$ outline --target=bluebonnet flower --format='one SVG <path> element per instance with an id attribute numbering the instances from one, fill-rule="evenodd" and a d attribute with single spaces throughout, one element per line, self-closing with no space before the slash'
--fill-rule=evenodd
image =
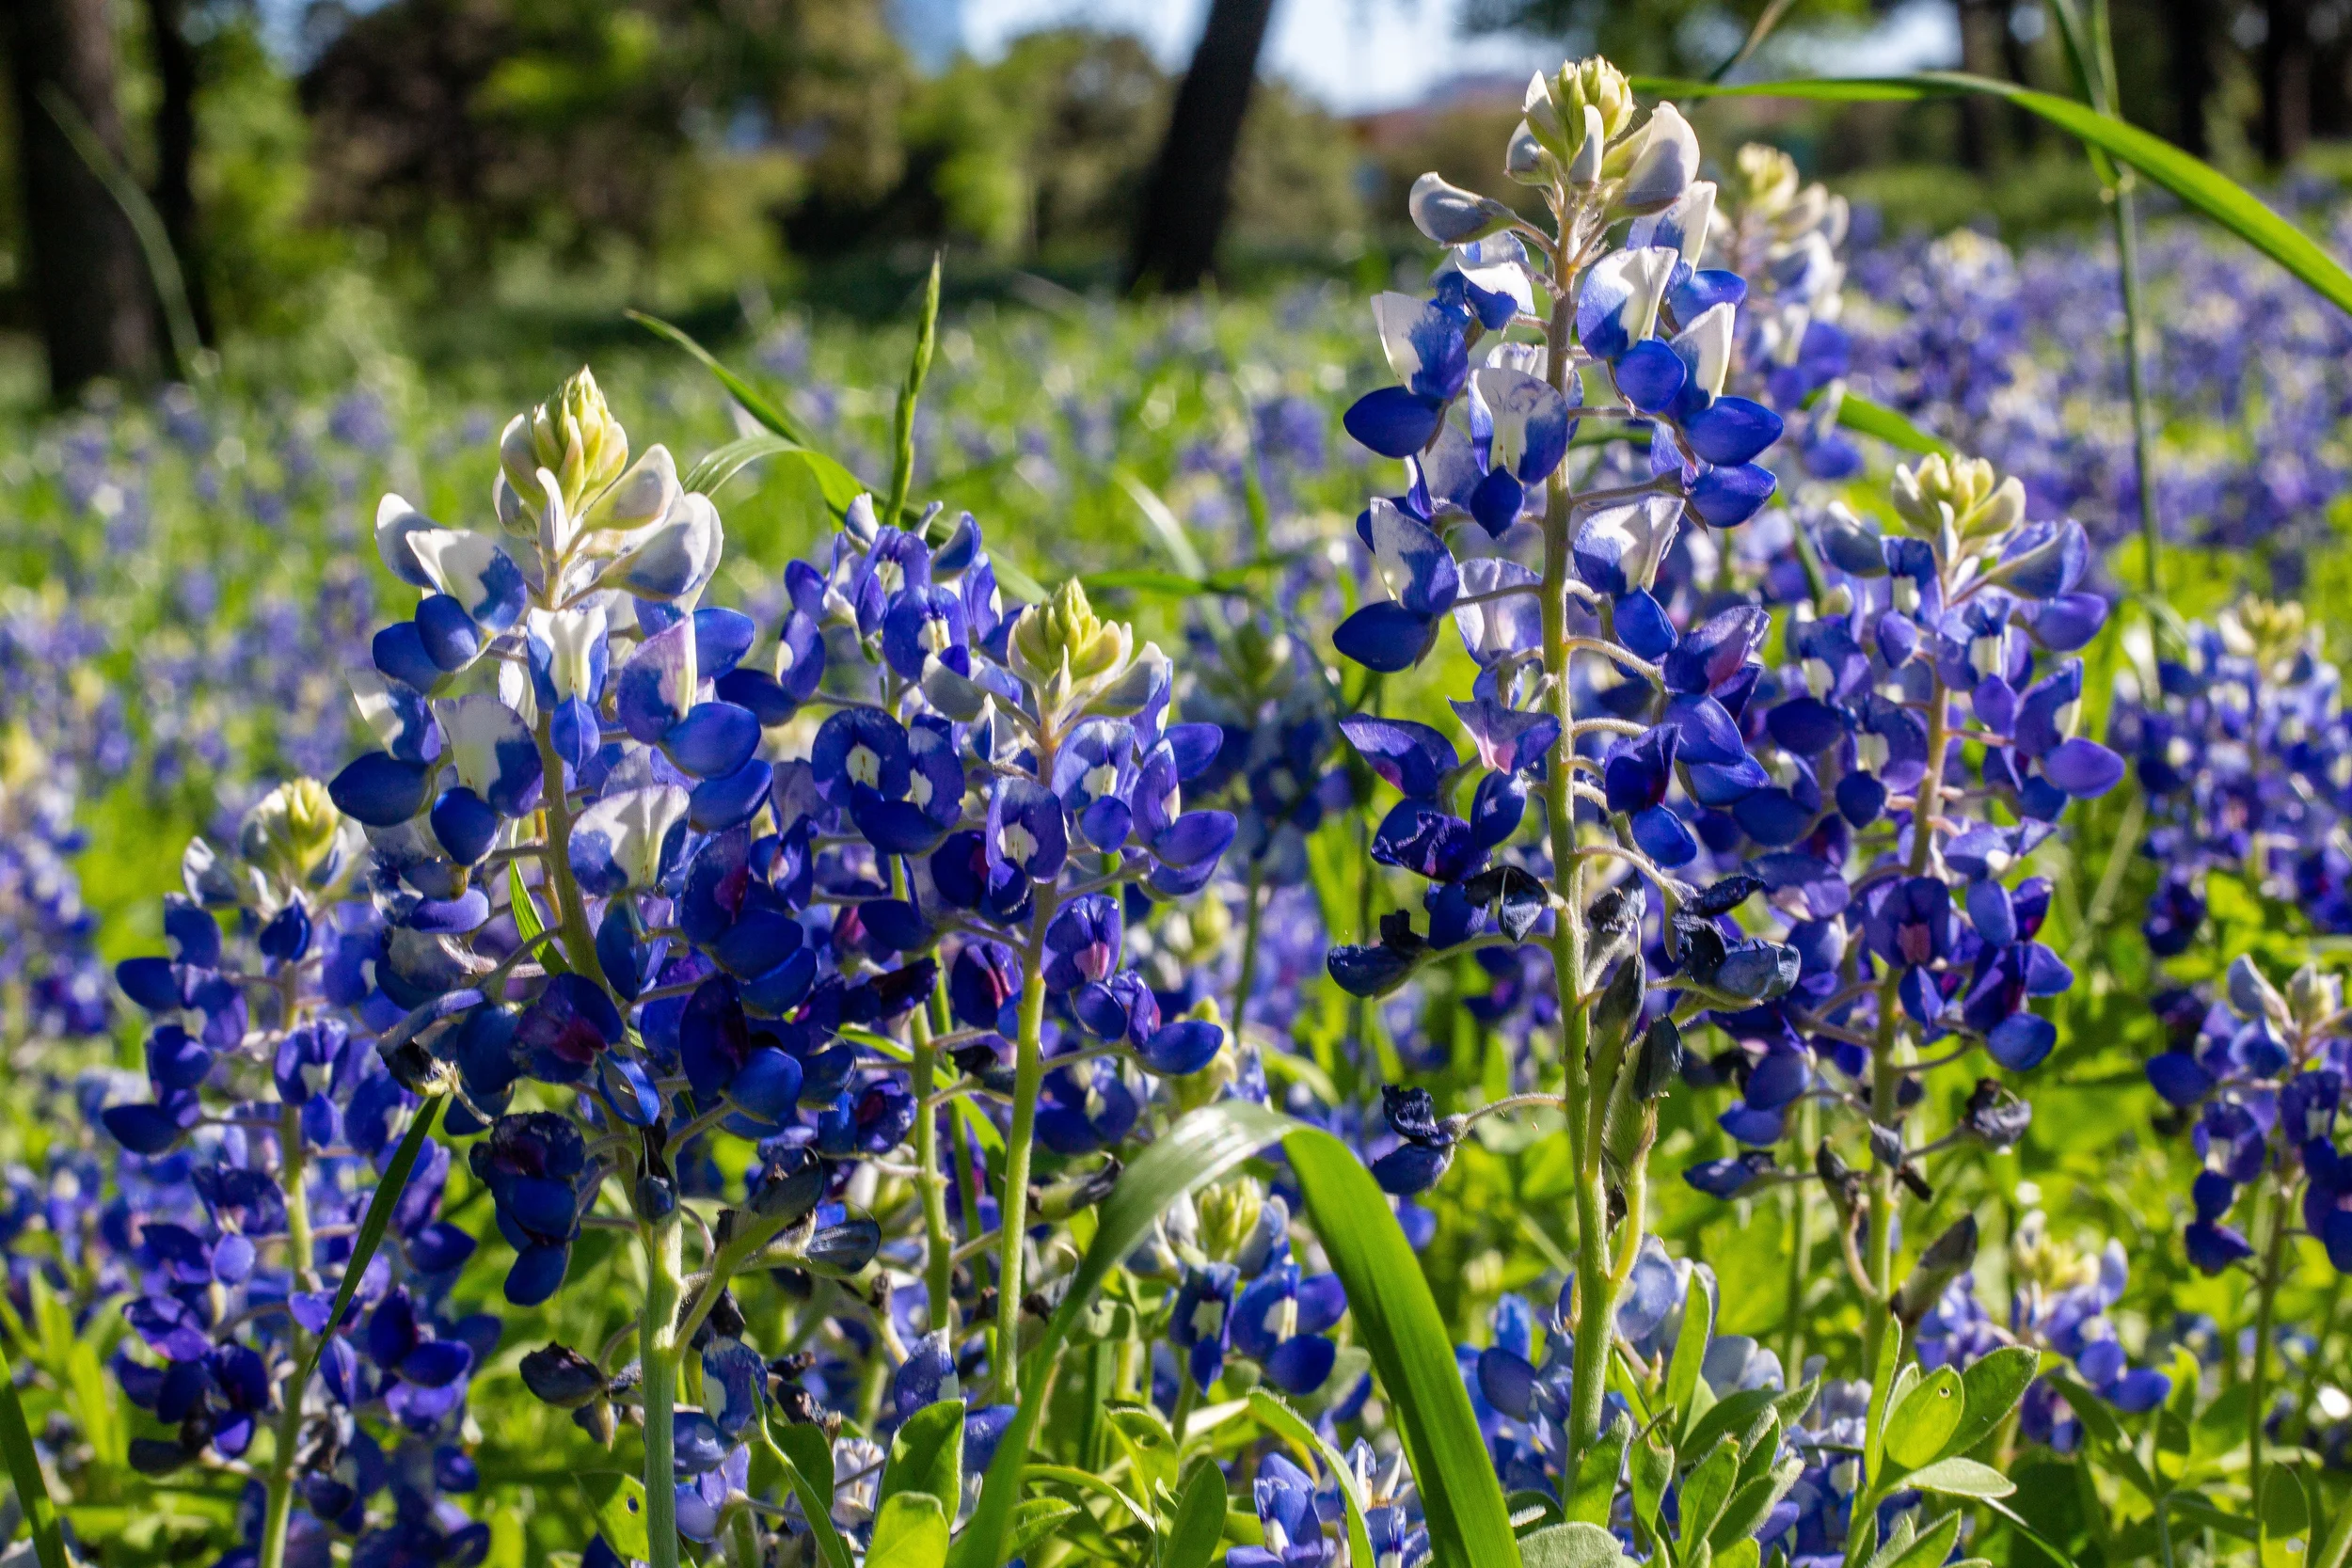
<path id="1" fill-rule="evenodd" d="M 2170 1377 L 2152 1367 L 2132 1367 L 2107 1313 L 2122 1299 L 2129 1281 L 2128 1262 L 2120 1243 L 2110 1241 L 2097 1253 L 2079 1250 L 2049 1237 L 2046 1217 L 2037 1209 L 2023 1217 L 2010 1240 L 2011 1304 L 2006 1327 L 1994 1320 L 1980 1302 L 1972 1273 L 1958 1275 L 1921 1321 L 1917 1332 L 1921 1365 L 1963 1368 L 2000 1345 L 2017 1344 L 2066 1357 L 2077 1381 L 2124 1414 L 2143 1414 L 2162 1404 L 2171 1392 Z M 2063 1453 L 2080 1446 L 2080 1425 L 2061 1394 L 2043 1378 L 2030 1386 L 2021 1405 L 2020 1432 Z"/>
<path id="2" fill-rule="evenodd" d="M 356 1281 L 349 1311 L 332 1319 L 334 1294 L 390 1148 L 416 1103 L 364 1037 L 366 990 L 342 963 L 350 945 L 372 951 L 382 932 L 350 910 L 368 872 L 363 839 L 314 782 L 274 790 L 246 816 L 230 856 L 197 839 L 183 859 L 184 891 L 166 900 L 168 957 L 125 960 L 116 974 L 125 994 L 150 1015 L 145 1096 L 103 1107 L 98 1119 L 121 1147 L 119 1218 L 103 1223 L 136 1284 L 122 1312 L 135 1338 L 111 1363 L 126 1397 L 172 1434 L 134 1438 L 135 1463 L 161 1474 L 202 1458 L 239 1459 L 268 1424 L 278 1456 L 265 1475 L 261 1554 L 277 1560 L 290 1536 L 352 1537 L 354 1555 L 412 1550 L 454 1564 L 480 1560 L 489 1536 L 454 1500 L 477 1484 L 465 1447 L 469 1377 L 500 1342 L 500 1320 L 453 1308 L 447 1293 L 476 1243 L 438 1215 L 451 1154 L 428 1138 L 390 1212 L 386 1249 Z M 298 1386 L 296 1370 L 315 1355 L 318 1385 Z"/>

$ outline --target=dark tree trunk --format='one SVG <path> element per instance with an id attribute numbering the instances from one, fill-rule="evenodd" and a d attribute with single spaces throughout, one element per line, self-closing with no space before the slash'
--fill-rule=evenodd
<path id="1" fill-rule="evenodd" d="M 196 201 L 191 175 L 197 142 L 196 101 L 199 59 L 184 32 L 185 0 L 146 0 L 160 91 L 155 116 L 156 174 L 153 201 L 181 266 L 190 310 L 200 340 L 215 342 L 215 331 L 196 248 Z"/>
<path id="2" fill-rule="evenodd" d="M 1183 292 L 1195 289 L 1210 275 L 1228 212 L 1232 170 L 1274 0 L 1213 0 L 1203 34 L 1179 89 L 1142 211 L 1130 266 L 1129 284 Z"/>
<path id="3" fill-rule="evenodd" d="M 2265 159 L 2274 166 L 2283 166 L 2300 154 L 2309 140 L 2311 121 L 2312 69 L 2311 0 L 2267 0 L 2265 32 L 2259 61 L 2262 91 L 2261 145 Z"/>
<path id="4" fill-rule="evenodd" d="M 1959 0 L 1958 10 L 1963 70 L 1979 76 L 2001 75 L 2001 36 L 2006 30 L 2004 9 L 1993 0 Z M 1998 105 L 1981 94 L 1965 94 L 1959 99 L 1961 163 L 1979 174 L 1990 169 L 1998 155 L 2000 136 Z"/>
<path id="5" fill-rule="evenodd" d="M 157 311 L 135 232 L 101 180 L 88 168 L 41 99 L 40 88 L 52 84 L 77 108 L 104 146 L 119 159 L 124 152 L 124 131 L 116 98 L 116 58 L 106 0 L 8 0 L 4 5 L 24 192 L 33 300 L 47 353 L 53 392 L 69 399 L 96 377 L 149 377 L 160 363 Z"/>
<path id="6" fill-rule="evenodd" d="M 2176 118 L 2171 129 L 2174 141 L 2195 156 L 2206 157 L 2211 150 L 2204 116 L 2218 84 L 2217 58 L 2222 45 L 2220 21 L 2215 0 L 2169 0 L 2158 8 L 2167 22 L 2167 78 Z"/>

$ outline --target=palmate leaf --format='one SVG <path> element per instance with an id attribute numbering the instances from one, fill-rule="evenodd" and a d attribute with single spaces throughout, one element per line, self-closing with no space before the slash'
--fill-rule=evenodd
<path id="1" fill-rule="evenodd" d="M 997 1568 L 1006 1559 L 1006 1540 L 1029 1448 L 1058 1353 L 1105 1278 L 1146 1238 L 1158 1216 L 1183 1195 L 1221 1177 L 1269 1146 L 1281 1141 L 1312 1222 L 1346 1293 L 1356 1337 L 1370 1352 L 1387 1399 L 1398 1412 L 1424 1508 L 1437 1568 L 1477 1568 L 1517 1561 L 1517 1548 L 1505 1504 L 1454 1357 L 1454 1347 L 1417 1259 L 1384 1196 L 1351 1149 L 1329 1135 L 1250 1101 L 1229 1101 L 1188 1114 L 1138 1157 L 1100 1209 L 1096 1234 L 1023 1372 L 1019 1413 L 1002 1438 L 970 1523 L 956 1542 L 955 1568 Z"/>
<path id="2" fill-rule="evenodd" d="M 2008 82 L 1955 71 L 1929 71 L 1901 76 L 1771 81 L 1735 86 L 1668 78 L 1635 78 L 1635 90 L 1669 99 L 1725 96 L 1788 98 L 1830 103 L 1908 102 L 1973 94 L 2001 97 L 2144 175 L 2255 246 L 2343 309 L 2352 313 L 2352 275 L 2305 232 L 2218 170 L 2160 138 L 2074 99 L 2036 91 Z"/>

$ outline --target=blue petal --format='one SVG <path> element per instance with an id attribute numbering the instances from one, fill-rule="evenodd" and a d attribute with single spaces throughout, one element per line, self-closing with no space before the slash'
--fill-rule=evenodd
<path id="1" fill-rule="evenodd" d="M 1406 458 L 1424 449 L 1438 428 L 1445 404 L 1438 400 L 1422 397 L 1401 386 L 1376 389 L 1356 402 L 1343 415 L 1343 426 L 1356 440 L 1381 456 Z"/>
<path id="2" fill-rule="evenodd" d="M 402 762 L 383 752 L 365 752 L 344 767 L 329 784 L 329 796 L 341 812 L 370 827 L 393 827 L 412 819 L 425 807 L 435 768 L 427 766 Z"/>
<path id="3" fill-rule="evenodd" d="M 1413 667 L 1429 651 L 1438 622 L 1437 618 L 1417 613 L 1395 602 L 1383 602 L 1364 606 L 1341 624 L 1333 633 L 1333 644 L 1340 653 L 1370 670 L 1384 673 L 1399 673 Z"/>

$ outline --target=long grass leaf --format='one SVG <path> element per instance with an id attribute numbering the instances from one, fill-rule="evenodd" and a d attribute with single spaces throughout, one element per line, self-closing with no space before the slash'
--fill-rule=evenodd
<path id="1" fill-rule="evenodd" d="M 688 353 L 704 366 L 755 422 L 800 447 L 800 455 L 816 479 L 828 506 L 839 515 L 859 496 L 870 490 L 852 471 L 820 449 L 812 432 L 785 407 L 770 400 L 746 379 L 726 366 L 684 330 L 658 317 L 631 309 L 627 316 Z"/>
<path id="2" fill-rule="evenodd" d="M 1006 1533 L 1018 1497 L 1032 1436 L 1044 1405 L 1050 1375 L 1061 1347 L 1108 1275 L 1145 1240 L 1161 1214 L 1183 1196 L 1221 1177 L 1299 1125 L 1277 1111 L 1245 1101 L 1228 1101 L 1188 1114 L 1137 1157 L 1097 1212 L 1097 1232 L 1036 1348 L 1025 1360 L 1017 1415 L 1000 1440 L 970 1522 L 956 1541 L 955 1568 L 996 1568 L 1003 1561 Z"/>
<path id="3" fill-rule="evenodd" d="M 40 1568 L 70 1568 L 57 1513 L 49 1493 L 5 1351 L 0 1351 L 0 1444 L 22 1512 L 29 1523 Z"/>
<path id="4" fill-rule="evenodd" d="M 1303 1126 L 1285 1140 L 1285 1151 L 1323 1247 L 1344 1287 L 1355 1334 L 1369 1349 L 1387 1402 L 1401 1415 L 1408 1458 L 1422 1500 L 1437 1568 L 1479 1568 L 1517 1562 L 1518 1550 L 1506 1503 L 1456 1361 L 1454 1346 L 1417 1258 L 1379 1188 L 1354 1151 L 1327 1133 Z"/>
<path id="5" fill-rule="evenodd" d="M 374 1191 L 353 1243 L 353 1247 L 322 1333 L 311 1346 L 289 1397 L 298 1401 L 315 1374 L 326 1341 L 334 1335 L 383 1239 L 393 1212 L 416 1164 L 432 1128 L 448 1098 L 444 1094 L 427 1098 L 409 1126 Z"/>
<path id="6" fill-rule="evenodd" d="M 1833 103 L 1909 102 L 1967 94 L 2001 97 L 2137 170 L 2264 252 L 2341 309 L 2352 313 L 2352 275 L 2302 230 L 2218 170 L 2157 136 L 2079 102 L 2005 82 L 1954 71 L 1929 71 L 1906 76 L 1775 81 L 1731 86 L 1682 79 L 1635 78 L 1636 90 L 1669 98 L 1721 96 L 1784 98 Z"/>

